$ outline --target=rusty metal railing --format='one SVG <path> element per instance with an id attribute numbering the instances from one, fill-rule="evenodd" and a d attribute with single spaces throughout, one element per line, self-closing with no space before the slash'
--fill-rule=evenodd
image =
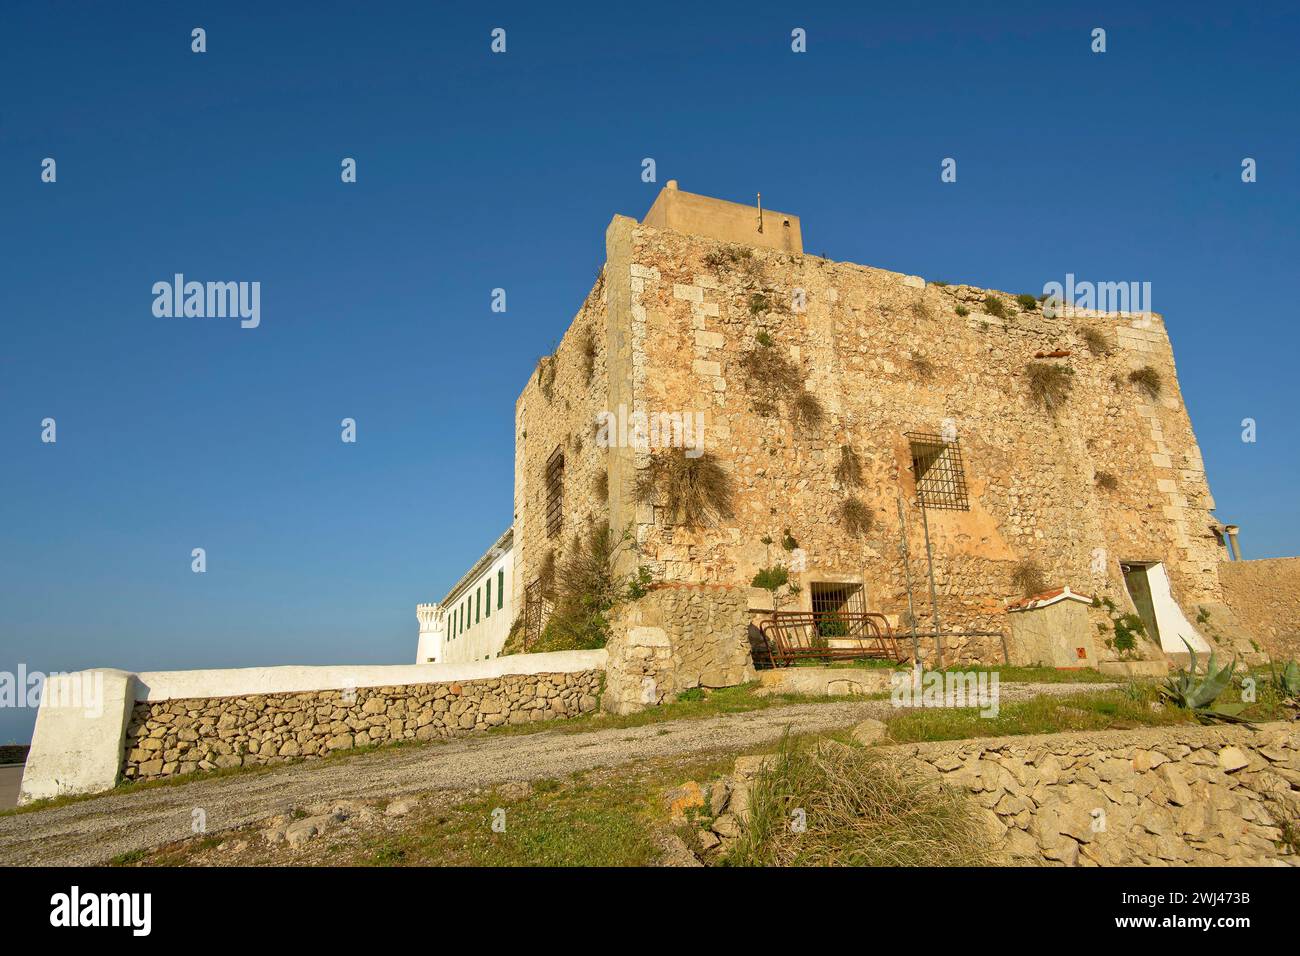
<path id="1" fill-rule="evenodd" d="M 755 650 L 757 657 L 765 657 L 771 667 L 789 666 L 800 661 L 823 661 L 877 659 L 901 662 L 909 657 L 909 649 L 894 632 L 884 615 L 876 613 L 831 611 L 817 612 L 795 611 L 786 612 L 778 611 L 760 625 L 761 643 Z"/>

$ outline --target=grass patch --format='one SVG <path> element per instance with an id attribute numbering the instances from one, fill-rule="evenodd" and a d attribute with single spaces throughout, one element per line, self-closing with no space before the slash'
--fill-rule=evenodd
<path id="1" fill-rule="evenodd" d="M 981 717 L 979 709 L 943 707 L 910 709 L 887 720 L 889 739 L 899 743 L 1115 729 L 1131 729 L 1141 726 L 1166 726 L 1190 722 L 1194 719 L 1189 712 L 1166 706 L 1152 709 L 1151 704 L 1159 702 L 1156 685 L 1133 683 L 1123 689 L 1056 696 L 1044 696 L 1002 704 L 996 717 Z"/>
<path id="2" fill-rule="evenodd" d="M 869 749 L 798 743 L 783 739 L 772 765 L 757 776 L 750 790 L 750 808 L 743 834 L 723 862 L 732 866 L 970 866 L 991 862 L 978 806 L 973 800 Z M 799 810 L 806 820 L 806 832 L 795 832 L 790 823 Z"/>
<path id="3" fill-rule="evenodd" d="M 552 866 L 575 867 L 650 866 L 658 862 L 661 852 L 659 837 L 667 828 L 667 810 L 663 802 L 663 791 L 686 778 L 707 779 L 725 771 L 733 758 L 683 763 L 679 761 L 663 762 L 629 772 L 615 772 L 595 781 L 580 773 L 566 780 L 534 780 L 529 796 L 507 800 L 495 791 L 478 798 L 437 810 L 415 821 L 415 825 L 401 833 L 366 836 L 352 859 L 337 862 L 379 866 Z"/>

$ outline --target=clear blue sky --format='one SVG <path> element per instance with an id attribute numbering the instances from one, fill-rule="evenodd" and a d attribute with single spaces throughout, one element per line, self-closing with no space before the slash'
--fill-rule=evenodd
<path id="1" fill-rule="evenodd" d="M 611 215 L 641 216 L 668 177 L 695 191 L 801 214 L 808 252 L 951 281 L 1035 293 L 1050 279 L 1149 280 L 1173 340 L 1182 384 L 1223 519 L 1238 522 L 1248 558 L 1300 553 L 1296 408 L 1297 116 L 1297 14 L 1285 4 L 1002 4 L 846 5 L 809 12 L 805 3 L 493 5 L 486 13 L 447 3 L 61 3 L 7 0 L 0 24 L 0 669 L 155 668 L 413 660 L 417 601 L 436 600 L 511 521 L 513 401 L 539 355 L 552 348 L 593 282 Z M 154 318 L 150 287 L 178 271 L 196 279 L 261 281 L 261 328 L 243 331 L 233 320 Z M 0 710 L 0 740 L 28 738 L 32 714 Z M 508 53 L 489 54 L 489 30 L 506 28 Z M 359 183 L 340 183 L 342 157 L 358 159 Z M 508 289 L 508 314 L 488 310 L 494 286 Z M 940 161 L 958 159 L 958 184 L 939 182 Z M 192 27 L 207 28 L 208 53 L 190 53 Z M 338 440 L 342 417 L 358 420 L 356 445 Z M 40 421 L 57 419 L 58 444 L 41 444 Z M 57 159 L 57 184 L 39 182 L 42 158 Z M 1090 53 L 1090 30 L 1108 30 L 1108 52 Z M 792 28 L 807 29 L 808 53 L 790 52 Z M 192 548 L 207 549 L 208 573 L 190 572 Z M 1259 182 L 1242 184 L 1240 161 L 1257 159 Z M 642 158 L 657 160 L 659 184 L 641 182 Z M 1242 418 L 1258 420 L 1258 443 L 1240 441 Z"/>

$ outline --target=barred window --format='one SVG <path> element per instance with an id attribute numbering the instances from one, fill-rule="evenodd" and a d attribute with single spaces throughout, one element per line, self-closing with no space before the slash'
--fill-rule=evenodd
<path id="1" fill-rule="evenodd" d="M 970 510 L 959 442 L 956 438 L 948 440 L 938 434 L 906 433 L 910 443 L 913 471 L 918 499 L 923 507 L 940 510 Z"/>
<path id="2" fill-rule="evenodd" d="M 557 447 L 547 460 L 545 472 L 546 492 L 546 519 L 547 537 L 554 537 L 561 532 L 563 521 L 563 488 L 564 456 L 562 447 Z"/>

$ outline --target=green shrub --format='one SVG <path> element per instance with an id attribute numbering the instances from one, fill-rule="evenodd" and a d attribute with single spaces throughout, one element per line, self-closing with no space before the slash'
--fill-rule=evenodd
<path id="1" fill-rule="evenodd" d="M 1038 300 L 1031 294 L 1020 294 L 1016 296 L 1016 301 L 1023 311 L 1032 311 L 1038 306 Z"/>
<path id="2" fill-rule="evenodd" d="M 1002 300 L 993 294 L 986 294 L 983 303 L 984 311 L 988 314 L 1004 319 L 1009 318 L 1009 312 L 1006 306 Z"/>

